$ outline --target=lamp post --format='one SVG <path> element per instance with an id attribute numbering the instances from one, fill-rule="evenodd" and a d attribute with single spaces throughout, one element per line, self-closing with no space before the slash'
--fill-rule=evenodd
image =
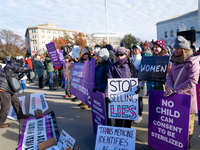
<path id="1" fill-rule="evenodd" d="M 107 44 L 109 44 L 109 38 L 108 29 L 108 25 L 107 12 L 107 2 L 108 1 L 104 0 L 105 4 L 105 10 L 106 20 L 106 24 L 107 38 Z"/>

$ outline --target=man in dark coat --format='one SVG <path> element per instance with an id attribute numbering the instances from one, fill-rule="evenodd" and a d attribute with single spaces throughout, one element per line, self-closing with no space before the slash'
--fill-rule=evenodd
<path id="1" fill-rule="evenodd" d="M 18 97 L 17 97 L 11 89 L 7 81 L 6 75 L 4 70 L 5 70 L 5 68 L 9 71 L 16 76 L 17 79 L 19 73 L 24 73 L 29 71 L 30 70 L 29 67 L 24 67 L 16 63 L 14 63 L 8 60 L 7 63 L 7 64 L 3 70 L 2 68 L 0 71 L 0 99 L 1 103 L 0 116 L 0 128 L 4 128 L 10 126 L 10 124 L 8 123 L 5 124 L 4 122 L 5 122 L 10 109 L 12 103 L 13 108 L 15 111 L 17 115 L 17 118 L 20 119 L 31 117 L 23 114 L 19 101 Z"/>

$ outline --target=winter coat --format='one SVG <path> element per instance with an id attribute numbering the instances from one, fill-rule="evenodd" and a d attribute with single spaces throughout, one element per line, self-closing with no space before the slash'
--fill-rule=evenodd
<path id="1" fill-rule="evenodd" d="M 130 62 L 133 63 L 138 73 L 139 71 L 142 58 L 141 54 L 137 54 L 139 55 L 134 55 L 130 58 Z M 139 97 L 145 96 L 147 93 L 147 88 L 146 81 L 139 81 L 139 85 L 142 87 L 139 93 Z"/>
<path id="2" fill-rule="evenodd" d="M 28 65 L 28 67 L 24 67 L 16 63 L 8 63 L 5 67 L 11 71 L 12 71 L 17 79 L 18 79 L 19 76 L 17 75 L 20 73 L 27 73 L 30 69 Z M 6 75 L 4 71 L 5 68 L 1 70 L 0 71 L 0 84 L 1 82 L 0 87 L 0 89 L 8 92 L 12 94 L 14 94 L 9 86 L 7 81 L 6 79 Z"/>
<path id="3" fill-rule="evenodd" d="M 109 50 L 109 58 L 108 58 L 113 64 L 115 61 L 116 57 L 113 51 L 111 50 Z"/>
<path id="4" fill-rule="evenodd" d="M 28 58 L 27 61 L 26 61 L 32 71 L 33 68 L 31 59 Z"/>
<path id="5" fill-rule="evenodd" d="M 36 60 L 35 61 L 34 60 L 35 66 L 38 76 L 39 77 L 43 76 L 43 71 L 44 65 L 42 65 L 42 63 L 40 61 Z"/>
<path id="6" fill-rule="evenodd" d="M 45 61 L 47 72 L 53 72 L 54 70 L 54 68 L 51 60 L 48 54 L 47 53 L 45 60 Z"/>
<path id="7" fill-rule="evenodd" d="M 107 78 L 131 78 L 131 74 L 129 66 L 127 60 L 125 63 L 121 65 L 117 65 L 117 63 L 115 63 L 111 64 L 107 74 Z M 133 74 L 134 78 L 138 78 L 137 71 L 135 68 L 135 66 L 131 63 L 133 70 Z M 105 97 L 108 97 L 108 86 L 106 86 L 104 93 L 105 93 Z"/>
<path id="8" fill-rule="evenodd" d="M 199 83 L 198 82 L 199 74 L 199 64 L 200 56 L 192 56 L 194 57 L 189 57 L 189 58 L 185 60 L 185 62 L 178 64 L 175 62 L 172 63 L 172 67 L 168 75 L 166 82 L 166 88 L 172 87 L 173 88 L 174 83 L 181 69 L 185 66 L 185 67 L 182 72 L 175 88 L 174 87 L 174 92 L 177 93 L 182 94 L 191 95 L 191 100 L 190 113 L 197 113 L 197 105 L 196 92 L 196 88 L 195 84 Z"/>
<path id="9" fill-rule="evenodd" d="M 109 68 L 109 67 L 111 64 L 110 60 L 106 60 L 108 61 L 104 61 L 103 63 L 99 64 L 95 67 L 95 86 L 97 89 L 99 91 L 103 93 L 107 84 L 107 75 Z"/>

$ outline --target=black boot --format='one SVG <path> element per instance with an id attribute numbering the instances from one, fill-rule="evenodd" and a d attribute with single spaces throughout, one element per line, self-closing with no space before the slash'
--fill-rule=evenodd
<path id="1" fill-rule="evenodd" d="M 50 87 L 49 89 L 50 91 L 54 91 L 57 90 L 52 87 Z"/>
<path id="2" fill-rule="evenodd" d="M 188 148 L 189 150 L 191 148 L 190 143 L 190 141 L 192 137 L 192 135 L 189 135 Z"/>

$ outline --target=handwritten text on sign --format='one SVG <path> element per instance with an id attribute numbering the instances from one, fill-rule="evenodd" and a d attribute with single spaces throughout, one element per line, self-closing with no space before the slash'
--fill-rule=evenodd
<path id="1" fill-rule="evenodd" d="M 99 125 L 98 128 L 96 139 L 95 150 L 134 150 L 135 148 L 135 147 L 136 129 L 132 128 L 125 128 L 115 127 L 105 126 Z"/>
<path id="2" fill-rule="evenodd" d="M 109 118 L 123 119 L 132 120 L 137 120 L 138 118 L 138 95 L 134 93 L 137 90 L 138 80 L 137 78 L 122 78 L 116 79 L 118 78 L 114 78 L 112 79 L 108 79 L 108 96 L 111 102 L 110 104 L 109 102 Z"/>
<path id="3" fill-rule="evenodd" d="M 77 48 L 73 48 L 72 51 L 72 58 L 79 58 L 79 54 L 81 49 L 81 47 L 75 47 Z"/>

